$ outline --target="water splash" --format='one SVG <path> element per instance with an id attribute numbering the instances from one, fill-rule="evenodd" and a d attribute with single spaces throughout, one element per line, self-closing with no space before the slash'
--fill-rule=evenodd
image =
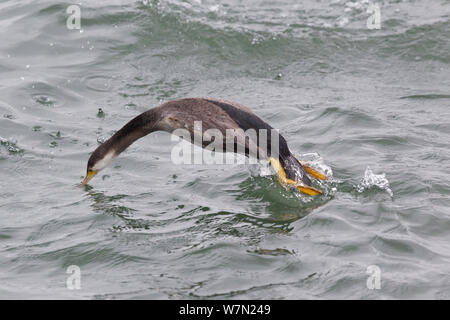
<path id="1" fill-rule="evenodd" d="M 373 187 L 377 187 L 381 189 L 386 191 L 391 197 L 393 197 L 393 193 L 390 187 L 389 181 L 387 179 L 385 173 L 379 174 L 378 175 L 373 173 L 369 166 L 367 166 L 364 176 L 360 183 L 358 184 L 357 189 L 358 192 L 361 193 Z"/>
<path id="2" fill-rule="evenodd" d="M 259 166 L 256 169 L 260 171 L 256 174 L 264 177 L 273 175 L 274 173 L 274 172 L 269 162 L 261 162 Z M 253 167 L 255 168 L 257 167 Z"/>
<path id="3" fill-rule="evenodd" d="M 299 161 L 306 163 L 313 168 L 325 174 L 328 179 L 324 181 L 315 179 L 312 178 L 313 186 L 323 191 L 324 196 L 334 196 L 338 190 L 346 192 L 343 188 L 347 185 L 347 183 L 333 177 L 333 172 L 330 166 L 326 165 L 322 157 L 317 153 L 308 153 L 306 154 L 295 155 Z M 387 192 L 393 198 L 393 192 L 390 188 L 390 184 L 384 173 L 378 174 L 374 174 L 368 165 L 363 177 L 358 185 L 349 185 L 352 190 L 356 189 L 357 193 L 362 193 L 367 190 L 374 188 L 378 188 Z M 268 176 L 273 175 L 273 171 L 269 163 L 265 166 L 263 165 L 259 166 L 259 176 Z M 307 202 L 312 201 L 313 197 L 305 196 L 298 192 L 298 196 L 302 201 Z"/>

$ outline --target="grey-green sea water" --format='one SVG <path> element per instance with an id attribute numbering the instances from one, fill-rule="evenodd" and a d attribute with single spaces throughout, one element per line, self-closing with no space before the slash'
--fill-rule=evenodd
<path id="1" fill-rule="evenodd" d="M 446 1 L 381 0 L 377 1 L 312 0 L 256 1 L 225 0 L 147 1 L 107 0 L 96 1 L 2 0 L 0 10 L 0 298 L 175 299 L 331 299 L 450 298 L 450 3 Z M 134 116 L 163 102 L 182 97 L 219 97 L 247 105 L 285 136 L 293 153 L 328 173 L 331 178 L 321 186 L 325 195 L 312 199 L 282 188 L 268 166 L 262 165 L 176 165 L 170 160 L 174 143 L 168 133 L 155 133 L 136 142 L 85 188 L 77 186 L 84 176 L 89 155 L 95 148 Z M 368 29 L 370 3 L 378 6 L 381 22 L 380 29 Z M 80 29 L 69 29 L 71 16 L 66 11 L 70 5 L 77 5 L 81 13 Z M 68 267 L 74 265 L 81 271 L 80 289 L 73 288 Z M 371 281 L 378 276 L 380 287 Z"/>

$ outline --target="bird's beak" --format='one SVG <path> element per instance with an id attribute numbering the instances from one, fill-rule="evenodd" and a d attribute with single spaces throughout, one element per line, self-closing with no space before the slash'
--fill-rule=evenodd
<path id="1" fill-rule="evenodd" d="M 98 170 L 94 170 L 92 171 L 88 171 L 86 176 L 82 182 L 81 182 L 80 186 L 82 186 L 88 183 L 98 172 Z"/>

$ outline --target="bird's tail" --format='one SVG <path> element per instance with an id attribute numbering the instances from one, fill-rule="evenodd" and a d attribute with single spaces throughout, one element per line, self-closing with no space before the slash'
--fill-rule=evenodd
<path id="1" fill-rule="evenodd" d="M 302 192 L 309 195 L 318 195 L 323 193 L 321 191 L 311 186 L 311 181 L 307 174 L 307 173 L 314 177 L 318 179 L 325 180 L 326 176 L 307 165 L 298 161 L 293 155 L 290 155 L 284 159 L 280 159 L 270 158 L 269 160 L 271 164 L 275 170 L 278 176 L 279 181 L 281 185 L 293 185 L 299 189 Z"/>

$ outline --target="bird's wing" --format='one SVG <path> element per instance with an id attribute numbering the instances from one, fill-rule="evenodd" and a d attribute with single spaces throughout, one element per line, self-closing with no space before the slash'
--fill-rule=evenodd
<path id="1" fill-rule="evenodd" d="M 239 107 L 217 100 L 213 100 L 198 98 L 189 98 L 171 101 L 161 106 L 162 117 L 158 124 L 158 129 L 172 133 L 178 129 L 183 129 L 188 131 L 190 135 L 190 142 L 195 143 L 202 142 L 201 146 L 205 147 L 209 145 L 211 141 L 210 136 L 214 134 L 218 130 L 222 136 L 223 142 L 223 151 L 230 150 L 240 153 L 257 157 L 258 153 L 267 154 L 266 150 L 259 150 L 257 136 L 246 136 L 245 131 L 250 128 L 257 130 L 266 127 L 260 125 L 263 121 L 256 117 L 256 123 L 252 124 L 250 120 L 256 116 L 246 107 Z M 226 137 L 230 134 L 235 134 L 237 139 L 230 142 Z M 233 114 L 234 109 L 240 114 Z"/>

